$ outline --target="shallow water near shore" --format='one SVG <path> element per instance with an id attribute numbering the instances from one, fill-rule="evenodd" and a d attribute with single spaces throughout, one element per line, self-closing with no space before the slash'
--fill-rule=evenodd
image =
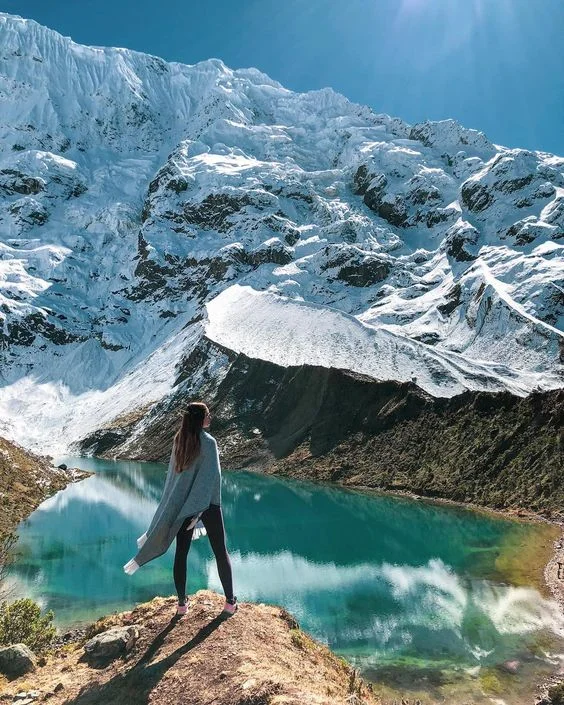
<path id="1" fill-rule="evenodd" d="M 549 525 L 521 522 L 486 513 L 405 498 L 378 495 L 246 472 L 223 472 L 223 508 L 236 592 L 240 600 L 279 604 L 287 608 L 306 631 L 357 666 L 388 702 L 399 694 L 428 702 L 488 702 L 492 699 L 518 704 L 532 702 L 536 683 L 555 670 L 564 651 L 564 619 L 542 586 L 542 566 L 549 556 L 556 529 Z M 56 460 L 97 474 L 50 497 L 19 527 L 18 558 L 10 573 L 20 596 L 30 596 L 55 613 L 55 622 L 63 629 L 174 591 L 171 573 L 173 550 L 127 577 L 121 567 L 136 553 L 135 539 L 147 528 L 161 493 L 167 467 L 162 464 L 106 461 L 88 458 L 63 458 Z M 222 593 L 207 537 L 193 541 L 188 558 L 188 593 L 207 587 Z"/>

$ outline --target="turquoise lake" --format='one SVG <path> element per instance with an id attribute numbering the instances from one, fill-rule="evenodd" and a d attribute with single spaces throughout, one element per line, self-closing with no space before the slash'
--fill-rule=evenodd
<path id="1" fill-rule="evenodd" d="M 542 562 L 555 531 L 552 527 L 516 521 L 455 507 L 244 472 L 223 472 L 223 508 L 236 592 L 240 601 L 275 603 L 286 607 L 310 634 L 359 667 L 365 677 L 378 683 L 384 697 L 393 693 L 422 694 L 437 702 L 455 692 L 467 694 L 470 702 L 487 702 L 489 697 L 503 698 L 507 703 L 527 702 L 536 681 L 554 670 L 564 652 L 564 623 L 555 603 L 539 592 L 540 576 L 534 560 Z M 136 538 L 146 530 L 160 496 L 166 470 L 163 464 L 105 461 L 88 458 L 62 458 L 57 461 L 97 473 L 47 499 L 19 528 L 18 557 L 9 574 L 20 596 L 32 596 L 46 609 L 53 609 L 57 625 L 63 629 L 112 612 L 126 610 L 157 595 L 173 595 L 172 568 L 173 550 L 127 577 L 121 567 L 136 553 Z M 222 592 L 207 536 L 192 542 L 188 560 L 188 593 L 207 588 Z"/>

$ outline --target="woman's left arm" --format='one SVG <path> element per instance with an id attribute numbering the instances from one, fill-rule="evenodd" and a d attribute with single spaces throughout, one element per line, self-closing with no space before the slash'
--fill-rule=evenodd
<path id="1" fill-rule="evenodd" d="M 213 439 L 213 446 L 211 450 L 211 459 L 212 466 L 216 469 L 217 475 L 216 483 L 212 497 L 211 502 L 212 504 L 221 505 L 221 469 L 218 446 L 216 441 L 217 440 Z"/>

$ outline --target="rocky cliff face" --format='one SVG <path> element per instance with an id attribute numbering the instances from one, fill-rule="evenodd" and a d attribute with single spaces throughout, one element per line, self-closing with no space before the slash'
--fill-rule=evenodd
<path id="1" fill-rule="evenodd" d="M 212 400 L 213 432 L 220 444 L 223 467 L 244 468 L 373 489 L 414 492 L 421 495 L 474 503 L 499 509 L 527 509 L 554 519 L 563 519 L 564 491 L 561 480 L 564 440 L 564 391 L 537 392 L 523 398 L 504 392 L 497 393 L 468 391 L 450 398 L 431 396 L 412 382 L 378 382 L 368 376 L 345 370 L 310 365 L 284 366 L 238 354 L 204 338 L 186 361 L 177 381 L 176 392 L 138 418 L 120 419 L 83 439 L 76 450 L 101 456 L 168 461 L 173 437 L 185 399 L 202 398 Z M 189 372 L 199 370 L 197 381 Z"/>
<path id="2" fill-rule="evenodd" d="M 14 531 L 18 523 L 25 518 L 47 497 L 63 488 L 69 483 L 86 477 L 89 473 L 84 471 L 53 467 L 50 458 L 31 453 L 23 448 L 0 437 L 0 539 Z"/>
<path id="3" fill-rule="evenodd" d="M 307 365 L 345 368 L 380 381 L 411 382 L 435 397 L 451 397 L 469 390 L 524 394 L 562 387 L 563 335 L 564 159 L 550 154 L 502 147 L 451 120 L 414 126 L 352 103 L 330 90 L 294 94 L 255 69 L 232 71 L 216 59 L 188 67 L 127 50 L 83 47 L 31 21 L 3 14 L 0 20 L 0 297 L 2 385 L 0 389 L 0 429 L 8 437 L 55 453 L 104 426 L 174 402 L 179 378 L 192 377 L 194 391 L 207 372 L 213 376 L 219 348 L 283 366 Z M 206 338 L 219 345 L 207 358 Z"/>

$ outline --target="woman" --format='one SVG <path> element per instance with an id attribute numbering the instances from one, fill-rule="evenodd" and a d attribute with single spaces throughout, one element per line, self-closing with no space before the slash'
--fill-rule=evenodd
<path id="1" fill-rule="evenodd" d="M 176 548 L 173 575 L 178 598 L 177 615 L 183 615 L 187 612 L 186 595 L 186 574 L 187 558 L 191 540 L 207 533 L 215 556 L 219 575 L 226 599 L 223 611 L 226 615 L 233 615 L 237 608 L 237 599 L 233 594 L 231 563 L 226 549 L 224 524 L 221 508 L 221 472 L 217 444 L 214 438 L 203 429 L 209 427 L 211 418 L 207 406 L 199 401 L 189 404 L 182 417 L 181 425 L 175 436 L 163 494 L 147 532 L 137 539 L 139 553 L 124 566 L 125 573 L 132 574 L 141 566 L 166 552 L 176 536 Z"/>

